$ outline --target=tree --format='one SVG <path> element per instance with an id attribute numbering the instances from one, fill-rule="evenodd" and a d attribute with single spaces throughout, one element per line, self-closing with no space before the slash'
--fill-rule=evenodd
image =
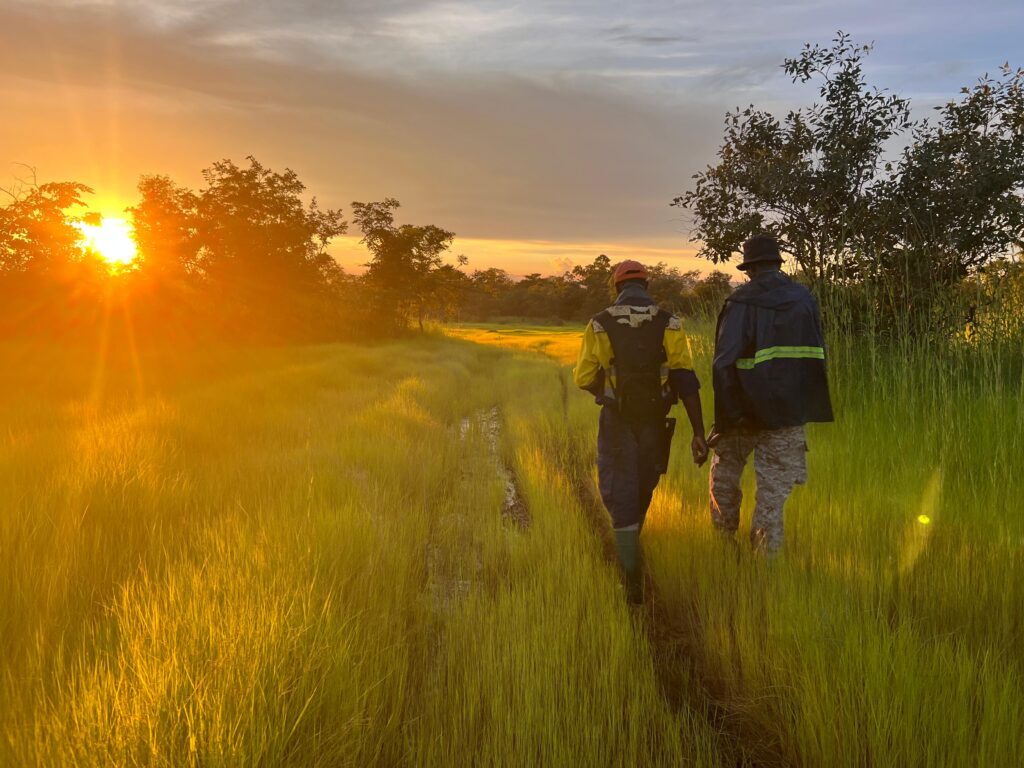
<path id="1" fill-rule="evenodd" d="M 668 266 L 661 261 L 648 267 L 649 279 L 649 290 L 652 296 L 662 307 L 679 314 L 693 314 L 696 309 L 693 299 L 693 292 L 699 278 L 699 272 L 695 270 L 680 272 L 678 268 Z"/>
<path id="2" fill-rule="evenodd" d="M 484 270 L 476 270 L 468 277 L 468 282 L 460 299 L 465 316 L 474 319 L 484 319 L 493 318 L 505 314 L 504 307 L 509 293 L 514 282 L 508 272 L 499 268 L 489 268 Z"/>
<path id="3" fill-rule="evenodd" d="M 909 127 L 909 101 L 867 85 L 863 72 L 863 60 L 872 47 L 853 44 L 848 35 L 840 32 L 830 48 L 806 46 L 799 57 L 785 60 L 783 68 L 794 82 L 822 81 L 819 92 L 822 102 L 790 113 L 782 120 L 751 106 L 727 114 L 724 142 L 718 154 L 720 162 L 695 175 L 695 188 L 672 201 L 672 205 L 691 210 L 695 220 L 693 239 L 701 241 L 700 255 L 716 263 L 728 262 L 744 240 L 756 232 L 771 232 L 809 278 L 817 282 L 857 276 L 859 243 L 874 236 L 871 195 L 881 169 L 880 162 L 887 142 Z"/>
<path id="4" fill-rule="evenodd" d="M 443 269 L 443 255 L 448 251 L 455 234 L 433 225 L 417 226 L 406 224 L 395 226 L 394 213 L 401 205 L 394 197 L 382 201 L 369 203 L 353 202 L 353 221 L 363 234 L 362 243 L 366 245 L 373 257 L 367 265 L 366 281 L 375 292 L 379 310 L 397 325 L 414 316 L 421 330 L 436 291 L 452 277 Z M 458 256 L 457 263 L 461 266 L 467 262 L 464 256 Z"/>
<path id="5" fill-rule="evenodd" d="M 940 114 L 936 124 L 925 122 L 916 128 L 913 142 L 905 148 L 891 177 L 879 187 L 876 204 L 877 214 L 885 226 L 879 226 L 865 270 L 911 273 L 917 285 L 929 279 L 949 286 L 995 258 L 1003 256 L 1024 237 L 1024 69 L 1014 70 L 1004 63 L 999 80 L 984 75 L 974 87 L 961 89 L 962 98 L 936 108 Z"/>
<path id="6" fill-rule="evenodd" d="M 198 221 L 198 196 L 191 190 L 178 186 L 167 176 L 142 176 L 137 188 L 141 199 L 137 205 L 129 209 L 133 223 L 134 235 L 139 251 L 139 270 L 164 282 L 196 275 L 201 271 L 197 233 Z"/>
<path id="7" fill-rule="evenodd" d="M 938 121 L 909 122 L 909 101 L 867 85 L 861 64 L 871 47 L 855 45 L 841 32 L 829 48 L 806 46 L 800 56 L 782 65 L 794 82 L 821 81 L 819 104 L 789 113 L 782 121 L 753 107 L 727 114 L 725 136 L 717 164 L 696 175 L 694 188 L 671 203 L 689 209 L 694 217 L 693 237 L 703 242 L 699 254 L 717 263 L 728 261 L 744 239 L 761 230 L 776 236 L 805 279 L 844 296 L 844 314 L 855 326 L 868 317 L 872 324 L 923 332 L 938 330 L 938 310 L 966 275 L 1004 254 L 1024 238 L 1024 71 L 1004 65 L 998 78 L 983 77 L 974 87 L 961 89 L 961 98 L 940 107 Z M 911 130 L 895 161 L 885 159 L 886 145 Z"/>
<path id="8" fill-rule="evenodd" d="M 85 207 L 83 195 L 92 193 L 92 189 L 80 183 L 64 182 L 37 184 L 34 178 L 29 182 L 12 189 L 1 190 L 9 199 L 7 205 L 0 208 L 0 273 L 55 273 L 86 257 L 82 247 L 82 235 L 79 224 L 98 223 L 97 214 L 69 215 L 69 210 Z"/>
<path id="9" fill-rule="evenodd" d="M 195 217 L 196 239 L 199 249 L 194 268 L 200 271 L 215 302 L 222 302 L 221 314 L 241 332 L 262 328 L 266 333 L 290 336 L 314 332 L 316 323 L 325 312 L 325 303 L 331 300 L 333 286 L 341 280 L 342 270 L 327 250 L 332 239 L 348 230 L 340 210 L 321 209 L 315 198 L 307 205 L 303 200 L 304 185 L 290 168 L 281 173 L 267 169 L 250 156 L 248 167 L 240 167 L 230 160 L 219 161 L 202 172 L 207 185 L 197 196 Z"/>
<path id="10" fill-rule="evenodd" d="M 331 239 L 348 231 L 340 210 L 321 210 L 315 198 L 306 206 L 301 197 L 306 188 L 291 169 L 278 173 L 265 168 L 249 155 L 249 167 L 243 168 L 228 160 L 218 162 L 202 172 L 207 186 L 199 195 L 197 206 L 197 234 L 202 251 L 200 265 L 211 279 L 226 279 L 241 285 L 254 282 L 294 286 L 315 286 L 330 278 L 338 266 L 326 251 Z"/>
<path id="11" fill-rule="evenodd" d="M 693 289 L 694 298 L 699 310 L 706 314 L 716 314 L 721 308 L 725 300 L 731 293 L 734 287 L 730 275 L 721 271 L 715 270 L 698 281 Z"/>
<path id="12" fill-rule="evenodd" d="M 583 311 L 588 317 L 604 309 L 614 297 L 614 287 L 612 282 L 614 267 L 609 257 L 604 254 L 599 254 L 590 265 L 576 265 L 571 272 L 573 279 L 584 289 Z"/>
<path id="13" fill-rule="evenodd" d="M 34 177 L 2 192 L 7 198 L 6 205 L 0 206 L 0 307 L 0 332 L 22 334 L 52 334 L 66 337 L 71 334 L 88 333 L 106 297 L 106 290 L 112 278 L 98 254 L 84 247 L 81 225 L 99 223 L 98 215 L 85 212 L 84 196 L 92 191 L 82 183 L 66 182 L 37 184 Z"/>

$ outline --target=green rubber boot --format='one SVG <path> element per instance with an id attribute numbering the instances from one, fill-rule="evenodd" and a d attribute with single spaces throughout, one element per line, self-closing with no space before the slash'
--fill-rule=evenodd
<path id="1" fill-rule="evenodd" d="M 627 600 L 631 605 L 641 605 L 643 601 L 643 577 L 640 560 L 639 531 L 636 527 L 632 529 L 618 529 L 614 531 L 617 554 L 624 573 L 624 583 Z"/>

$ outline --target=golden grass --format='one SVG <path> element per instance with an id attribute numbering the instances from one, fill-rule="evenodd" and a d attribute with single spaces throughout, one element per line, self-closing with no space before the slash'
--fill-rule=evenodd
<path id="1" fill-rule="evenodd" d="M 839 422 L 810 429 L 810 484 L 796 490 L 787 508 L 787 547 L 783 558 L 769 564 L 751 556 L 743 538 L 753 505 L 753 478 L 748 476 L 739 548 L 726 547 L 710 532 L 706 471 L 693 468 L 680 448 L 689 437 L 681 428 L 669 473 L 656 493 L 642 541 L 659 595 L 653 622 L 662 643 L 682 649 L 700 686 L 730 729 L 736 746 L 759 763 L 813 765 L 1014 765 L 1024 745 L 1024 523 L 1021 515 L 1024 481 L 1015 468 L 1024 445 L 1024 417 L 1019 358 L 981 349 L 946 351 L 909 344 L 892 350 L 861 340 L 833 340 L 831 372 Z M 597 408 L 562 422 L 559 447 L 548 449 L 549 463 L 567 454 L 580 457 L 583 467 L 593 466 Z M 707 328 L 698 326 L 690 342 L 702 381 L 708 382 L 711 345 Z M 705 409 L 711 412 L 711 392 L 704 390 Z M 590 397 L 572 392 L 572 403 Z"/>
<path id="2" fill-rule="evenodd" d="M 1024 442 L 1019 360 L 965 350 L 947 358 L 916 347 L 896 351 L 839 340 L 833 344 L 831 370 L 839 422 L 811 429 L 810 482 L 789 501 L 785 556 L 769 564 L 715 540 L 708 523 L 706 473 L 685 460 L 685 429 L 653 504 L 643 542 L 658 595 L 650 624 L 629 612 L 590 515 L 597 409 L 569 380 L 580 330 L 474 328 L 375 347 L 335 346 L 269 350 L 149 351 L 141 356 L 141 378 L 109 359 L 98 377 L 94 358 L 65 350 L 5 346 L 0 463 L 0 765 L 724 765 L 747 759 L 764 765 L 1014 765 L 1024 747 L 1024 482 L 1016 471 Z M 532 521 L 523 529 L 501 516 L 506 492 L 497 461 L 511 466 Z M 695 326 L 690 339 L 699 375 L 707 383 L 711 344 L 706 326 Z M 487 416 L 497 407 L 503 427 L 496 449 Z"/>
<path id="3" fill-rule="evenodd" d="M 558 372 L 545 361 L 513 361 L 501 352 L 438 338 L 372 348 L 337 346 L 231 354 L 160 369 L 143 355 L 148 395 L 111 370 L 104 392 L 95 393 L 91 359 L 56 350 L 4 349 L 22 364 L 2 400 L 10 428 L 0 444 L 0 601 L 0 764 L 13 766 L 202 765 L 718 765 L 718 737 L 695 708 L 671 708 L 659 693 L 647 638 L 622 603 L 617 581 L 574 503 L 565 471 L 548 464 L 539 435 L 558 426 L 527 384 L 539 380 L 558 392 Z M 501 518 L 503 490 L 479 414 L 497 404 L 507 424 L 501 449 L 519 479 L 533 522 L 521 530 Z"/>

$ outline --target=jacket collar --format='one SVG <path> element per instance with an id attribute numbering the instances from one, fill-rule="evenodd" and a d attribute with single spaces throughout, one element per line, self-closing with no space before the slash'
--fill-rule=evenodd
<path id="1" fill-rule="evenodd" d="M 642 306 L 650 306 L 656 303 L 647 291 L 640 285 L 636 283 L 632 283 L 624 286 L 618 295 L 615 301 L 615 305 Z"/>
<path id="2" fill-rule="evenodd" d="M 769 271 L 757 275 L 745 284 L 734 290 L 727 301 L 769 308 L 782 309 L 791 305 L 802 298 L 804 290 L 789 277 L 780 271 Z"/>

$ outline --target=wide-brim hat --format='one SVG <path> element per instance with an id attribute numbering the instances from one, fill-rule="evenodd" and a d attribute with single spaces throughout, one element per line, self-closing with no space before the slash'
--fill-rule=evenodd
<path id="1" fill-rule="evenodd" d="M 781 264 L 783 261 L 777 240 L 769 234 L 759 234 L 750 238 L 743 243 L 743 261 L 737 266 L 737 270 L 746 271 L 752 264 L 771 262 Z"/>

